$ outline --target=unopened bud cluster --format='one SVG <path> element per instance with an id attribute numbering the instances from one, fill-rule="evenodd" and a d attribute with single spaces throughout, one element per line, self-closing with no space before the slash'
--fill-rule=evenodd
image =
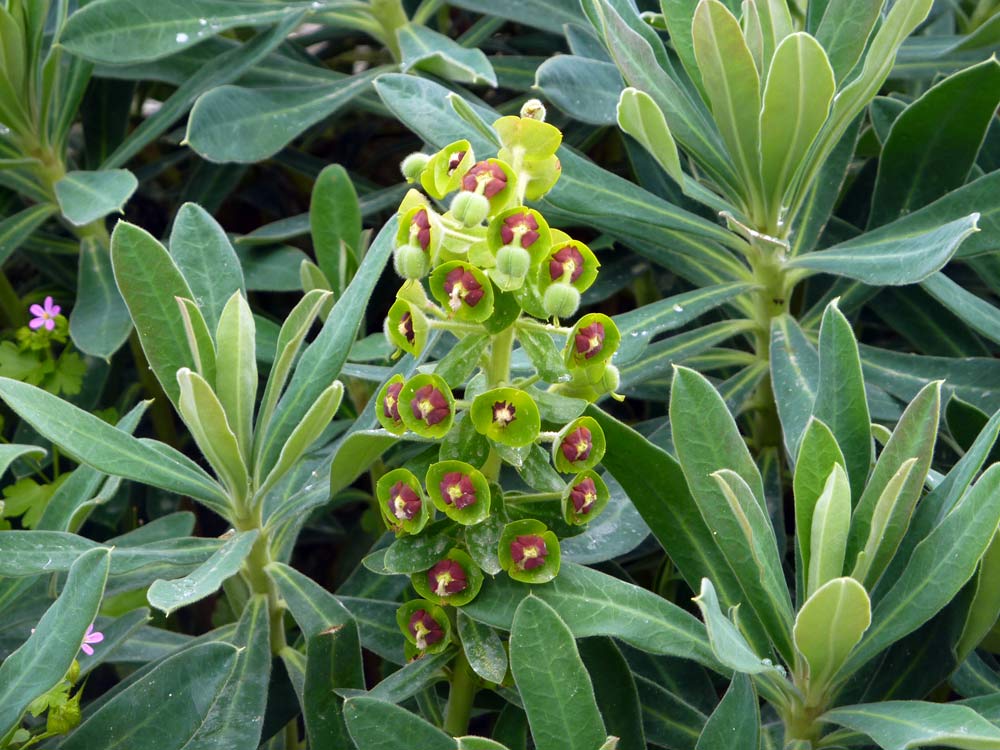
<path id="1" fill-rule="evenodd" d="M 605 438 L 596 420 L 580 415 L 585 403 L 615 391 L 619 378 L 611 360 L 621 340 L 613 320 L 599 313 L 586 314 L 569 329 L 560 324 L 579 310 L 581 295 L 595 282 L 600 263 L 587 245 L 550 226 L 541 212 L 524 204 L 542 198 L 559 180 L 561 131 L 545 122 L 541 104 L 519 116 L 502 117 L 494 125 L 500 146 L 495 157 L 475 154 L 469 141 L 456 141 L 433 155 L 414 154 L 403 160 L 402 174 L 425 191 L 410 190 L 399 208 L 393 267 L 404 280 L 386 319 L 386 336 L 402 351 L 422 357 L 435 329 L 455 335 L 464 363 L 445 357 L 412 377 L 394 376 L 377 395 L 376 414 L 384 429 L 396 435 L 410 434 L 442 443 L 437 460 L 418 475 L 405 467 L 388 472 L 377 482 L 377 497 L 384 521 L 400 536 L 433 533 L 454 541 L 432 565 L 412 575 L 413 586 L 422 598 L 401 608 L 398 621 L 412 653 L 431 653 L 447 646 L 451 626 L 442 606 L 467 604 L 478 594 L 484 575 L 502 569 L 516 580 L 542 584 L 557 575 L 560 560 L 559 537 L 578 533 L 607 504 L 610 492 L 595 469 L 605 452 Z M 536 494 L 504 492 L 498 484 L 501 464 L 512 465 Z M 539 374 L 518 379 L 510 377 L 511 349 L 518 342 Z M 481 544 L 468 541 L 493 538 L 487 561 Z M 538 463 L 549 463 L 541 482 Z"/>

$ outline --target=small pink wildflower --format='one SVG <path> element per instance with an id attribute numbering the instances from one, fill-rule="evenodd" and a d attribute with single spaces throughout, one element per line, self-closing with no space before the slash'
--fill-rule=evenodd
<path id="1" fill-rule="evenodd" d="M 102 642 L 104 639 L 104 634 L 94 630 L 94 626 L 92 623 L 88 628 L 81 646 L 81 649 L 86 655 L 91 656 L 94 654 L 94 650 L 90 644 L 94 644 Z"/>
<path id="2" fill-rule="evenodd" d="M 49 332 L 55 329 L 55 319 L 62 309 L 59 305 L 55 305 L 52 296 L 47 296 L 44 301 L 44 305 L 32 304 L 29 309 L 31 314 L 35 316 L 29 323 L 29 327 L 34 331 L 44 326 Z"/>

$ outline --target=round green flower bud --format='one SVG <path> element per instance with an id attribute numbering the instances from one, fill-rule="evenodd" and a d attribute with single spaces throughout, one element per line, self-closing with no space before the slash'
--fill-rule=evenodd
<path id="1" fill-rule="evenodd" d="M 603 375 L 601 379 L 601 387 L 607 393 L 612 394 L 616 393 L 621 383 L 621 378 L 619 369 L 608 362 L 605 366 Z"/>
<path id="2" fill-rule="evenodd" d="M 430 264 L 428 254 L 419 247 L 411 244 L 404 244 L 394 250 L 394 269 L 399 276 L 404 279 L 420 279 L 427 274 Z"/>
<path id="3" fill-rule="evenodd" d="M 397 298 L 388 313 L 385 323 L 385 334 L 388 340 L 400 349 L 416 356 L 420 354 L 426 342 L 428 329 L 428 323 L 423 313 L 406 299 Z"/>
<path id="4" fill-rule="evenodd" d="M 440 605 L 462 606 L 470 602 L 479 594 L 483 581 L 483 574 L 466 552 L 458 549 L 452 549 L 441 559 L 427 570 L 416 573 L 411 576 L 411 582 L 418 594 L 427 600 Z"/>
<path id="5" fill-rule="evenodd" d="M 477 431 L 495 442 L 513 447 L 520 447 L 532 444 L 538 436 L 540 429 L 540 416 L 537 405 L 527 392 L 514 388 L 498 388 L 483 393 L 475 398 L 470 410 L 470 416 Z"/>
<path id="6" fill-rule="evenodd" d="M 546 109 L 540 100 L 532 98 L 524 103 L 520 111 L 521 118 L 528 118 L 539 121 L 544 122 L 546 118 Z"/>
<path id="7" fill-rule="evenodd" d="M 519 245 L 505 245 L 497 251 L 495 268 L 491 269 L 490 274 L 491 278 L 502 291 L 512 291 L 518 289 L 523 285 L 531 265 L 531 254 Z"/>
<path id="8" fill-rule="evenodd" d="M 67 673 L 65 678 L 71 685 L 75 685 L 79 679 L 81 670 L 78 660 L 74 659 Z"/>
<path id="9" fill-rule="evenodd" d="M 397 623 L 407 640 L 421 654 L 438 654 L 447 648 L 451 640 L 451 623 L 444 610 L 430 601 L 419 599 L 404 603 L 397 611 Z"/>
<path id="10" fill-rule="evenodd" d="M 401 164 L 401 172 L 407 182 L 412 183 L 417 181 L 429 162 L 431 157 L 417 151 L 406 156 Z"/>
<path id="11" fill-rule="evenodd" d="M 558 539 L 554 533 L 548 529 L 544 523 L 535 519 L 524 519 L 507 524 L 503 530 L 498 548 L 498 555 L 501 567 L 515 580 L 527 583 L 539 584 L 551 581 L 558 573 L 560 565 L 560 549 Z"/>
<path id="12" fill-rule="evenodd" d="M 450 211 L 453 217 L 467 227 L 473 227 L 481 224 L 486 218 L 490 209 L 489 200 L 483 195 L 463 190 L 455 194 L 450 205 Z"/>
<path id="13" fill-rule="evenodd" d="M 580 292 L 574 287 L 567 283 L 557 282 L 548 287 L 543 296 L 543 306 L 547 315 L 556 318 L 567 318 L 572 316 L 580 306 Z"/>
<path id="14" fill-rule="evenodd" d="M 605 436 L 599 424 L 593 418 L 585 416 L 573 421 L 560 431 L 552 445 L 552 457 L 555 468 L 562 473 L 576 473 L 591 469 L 599 463 L 605 454 L 606 446 Z"/>
<path id="15" fill-rule="evenodd" d="M 428 374 L 420 374 L 409 379 L 404 385 L 399 394 L 399 414 L 407 428 L 419 435 L 435 439 L 443 438 L 450 430 L 454 422 L 455 404 L 451 390 L 444 379 L 436 375 Z"/>
<path id="16" fill-rule="evenodd" d="M 607 486 L 600 476 L 592 470 L 587 470 L 577 475 L 567 486 L 562 497 L 562 506 L 563 516 L 567 523 L 574 525 L 583 525 L 589 522 L 599 514 L 607 504 L 610 498 L 610 493 Z"/>
<path id="17" fill-rule="evenodd" d="M 382 476 L 376 484 L 376 495 L 381 514 L 389 527 L 399 534 L 417 534 L 424 528 L 431 516 L 430 504 L 425 498 L 418 478 L 407 469 L 395 469 Z"/>
<path id="18" fill-rule="evenodd" d="M 482 521 L 489 515 L 491 503 L 491 494 L 488 482 L 482 473 L 470 464 L 456 460 L 447 460 L 430 465 L 425 480 L 427 491 L 437 509 L 454 521 L 462 525 L 474 525 Z"/>

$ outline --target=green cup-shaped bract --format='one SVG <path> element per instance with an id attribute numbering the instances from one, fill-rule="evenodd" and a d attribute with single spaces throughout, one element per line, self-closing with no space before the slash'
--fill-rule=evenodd
<path id="1" fill-rule="evenodd" d="M 600 313 L 588 313 L 577 321 L 567 339 L 564 355 L 567 368 L 585 368 L 589 371 L 593 370 L 596 377 L 601 377 L 604 371 L 604 367 L 594 367 L 610 360 L 620 345 L 621 335 L 614 321 L 609 317 Z"/>
<path id="2" fill-rule="evenodd" d="M 411 575 L 411 581 L 418 594 L 429 601 L 442 605 L 462 606 L 473 600 L 478 594 L 483 582 L 483 574 L 466 552 L 456 548 L 451 550 L 430 569 Z"/>
<path id="3" fill-rule="evenodd" d="M 538 269 L 538 285 L 543 294 L 552 284 L 567 283 L 581 293 L 590 287 L 597 278 L 600 263 L 592 251 L 583 243 L 569 238 L 563 239 L 553 235 L 553 243 L 551 248 Z M 560 231 L 557 235 L 564 235 Z"/>
<path id="4" fill-rule="evenodd" d="M 439 439 L 445 436 L 453 425 L 455 413 L 455 404 L 451 390 L 443 378 L 432 374 L 420 374 L 409 379 L 400 391 L 399 414 L 408 429 L 424 437 Z"/>
<path id="5" fill-rule="evenodd" d="M 403 633 L 408 643 L 413 645 L 420 654 L 433 654 L 443 652 L 451 643 L 451 623 L 445 611 L 439 606 L 427 600 L 417 599 L 405 603 L 397 611 L 396 617 L 398 626 Z"/>
<path id="6" fill-rule="evenodd" d="M 405 433 L 406 427 L 400 415 L 399 408 L 399 397 L 405 381 L 402 375 L 396 374 L 389 379 L 380 390 L 377 396 L 375 408 L 376 417 L 381 425 L 389 432 L 398 435 Z"/>
<path id="7" fill-rule="evenodd" d="M 578 418 L 563 428 L 558 434 L 552 445 L 552 457 L 555 468 L 562 473 L 578 473 L 594 467 L 600 462 L 604 455 L 606 448 L 605 436 L 599 424 L 593 418 L 585 416 Z"/>
<path id="8" fill-rule="evenodd" d="M 395 244 L 397 248 L 407 244 L 417 246 L 426 253 L 429 259 L 433 259 L 441 245 L 444 235 L 440 222 L 440 216 L 429 206 L 417 204 L 411 207 L 400 217 L 397 231 Z"/>
<path id="9" fill-rule="evenodd" d="M 426 317 L 420 309 L 405 299 L 397 298 L 391 307 L 386 318 L 384 329 L 385 334 L 389 341 L 402 350 L 415 356 L 420 354 L 426 342 L 429 327 Z"/>
<path id="10" fill-rule="evenodd" d="M 601 513 L 609 501 L 610 495 L 609 489 L 601 477 L 594 470 L 586 470 L 577 475 L 567 486 L 563 494 L 562 501 L 563 516 L 567 523 L 574 525 L 584 525 L 588 523 Z"/>
<path id="11" fill-rule="evenodd" d="M 537 438 L 541 428 L 540 415 L 536 404 L 528 393 L 517 388 L 503 387 L 485 392 L 476 397 L 470 409 L 470 416 L 477 431 L 495 442 L 514 447 L 519 447 L 531 444 Z"/>
<path id="12" fill-rule="evenodd" d="M 466 140 L 459 140 L 448 145 L 433 155 L 429 160 L 420 176 L 421 185 L 427 193 L 436 199 L 441 200 L 449 193 L 459 188 L 463 177 L 473 164 L 475 159 L 471 144 Z"/>
<path id="13" fill-rule="evenodd" d="M 507 162 L 496 158 L 492 158 L 476 162 L 462 176 L 460 186 L 462 190 L 483 195 L 489 202 L 488 216 L 492 216 L 500 212 L 512 202 L 516 193 L 516 187 L 517 175 Z"/>
<path id="14" fill-rule="evenodd" d="M 527 583 L 540 584 L 552 580 L 558 573 L 560 565 L 560 549 L 558 539 L 554 533 L 548 529 L 544 523 L 536 519 L 523 519 L 506 525 L 502 533 L 498 549 L 498 556 L 501 567 L 515 580 Z"/>
<path id="15" fill-rule="evenodd" d="M 398 533 L 416 534 L 423 529 L 431 516 L 430 505 L 424 494 L 418 478 L 410 471 L 400 468 L 391 471 L 382 476 L 376 484 L 376 495 L 381 513 L 388 525 Z"/>
<path id="16" fill-rule="evenodd" d="M 500 213 L 492 218 L 488 226 L 486 238 L 490 250 L 495 256 L 503 246 L 513 244 L 521 247 L 530 253 L 532 267 L 537 267 L 550 250 L 552 242 L 552 234 L 547 222 L 538 211 L 522 206 L 516 206 Z"/>
<path id="17" fill-rule="evenodd" d="M 456 460 L 447 460 L 430 465 L 425 480 L 427 492 L 437 509 L 456 522 L 462 525 L 473 525 L 479 523 L 489 515 L 491 504 L 491 494 L 488 481 L 480 471 L 468 463 Z"/>
<path id="18" fill-rule="evenodd" d="M 469 262 L 461 261 L 451 261 L 442 264 L 435 269 L 430 278 L 430 287 L 433 295 L 455 319 L 473 322 L 481 322 L 489 318 L 493 310 L 493 285 L 483 272 Z"/>

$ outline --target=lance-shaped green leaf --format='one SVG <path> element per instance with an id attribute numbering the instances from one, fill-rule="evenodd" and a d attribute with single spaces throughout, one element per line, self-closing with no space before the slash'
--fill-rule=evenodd
<path id="1" fill-rule="evenodd" d="M 202 734 L 206 720 L 218 700 L 237 660 L 237 648 L 225 642 L 208 642 L 186 649 L 162 662 L 116 695 L 89 716 L 61 746 L 67 750 L 84 750 L 97 746 L 117 750 L 143 750 L 149 747 L 150 737 L 155 737 L 157 750 L 181 750 L 210 740 Z"/>
<path id="2" fill-rule="evenodd" d="M 306 638 L 310 638 L 336 626 L 342 626 L 352 622 L 352 613 L 331 594 L 311 579 L 286 565 L 275 562 L 266 567 L 268 574 L 274 580 L 292 615 Z M 393 622 L 393 629 L 398 635 L 398 630 Z"/>
<path id="3" fill-rule="evenodd" d="M 1000 61 L 990 59 L 960 71 L 938 83 L 907 107 L 895 121 L 881 153 L 868 227 L 877 227 L 922 207 L 966 183 L 1000 100 Z"/>
<path id="4" fill-rule="evenodd" d="M 968 706 L 912 701 L 886 701 L 881 703 L 846 706 L 828 711 L 819 718 L 823 721 L 844 726 L 871 737 L 883 750 L 908 750 L 921 747 L 934 746 L 957 748 L 961 750 L 988 750 L 1000 746 L 1000 729 Z"/>
<path id="5" fill-rule="evenodd" d="M 491 337 L 486 334 L 472 334 L 463 336 L 435 366 L 434 374 L 440 377 L 453 388 L 460 388 L 478 365 L 490 345 Z M 552 352 L 542 350 L 542 358 L 532 360 L 542 377 L 551 382 L 556 382 L 558 375 L 548 378 L 541 370 L 546 369 L 551 374 L 550 366 L 562 367 L 564 374 L 565 370 L 558 350 L 554 350 L 554 359 L 543 359 L 547 355 L 551 356 Z M 542 343 L 541 338 L 548 338 L 551 348 L 555 349 L 548 334 L 533 331 L 528 335 L 538 337 L 537 341 Z M 527 338 L 519 335 L 519 339 L 526 351 L 530 345 L 526 345 Z M 542 362 L 542 368 L 538 367 L 538 362 Z"/>
<path id="6" fill-rule="evenodd" d="M 994 465 L 961 498 L 953 509 L 915 549 L 907 565 L 874 609 L 872 626 L 841 671 L 844 676 L 850 674 L 891 644 L 914 631 L 949 603 L 974 573 L 978 563 L 991 541 L 1000 519 L 1000 466 Z"/>
<path id="7" fill-rule="evenodd" d="M 977 574 L 976 591 L 973 601 L 969 605 L 968 615 L 959 641 L 955 648 L 959 663 L 974 650 L 993 628 L 1000 617 L 1000 533 L 998 533 L 984 554 Z"/>
<path id="8" fill-rule="evenodd" d="M 175 298 L 194 299 L 194 295 L 167 251 L 156 239 L 139 227 L 122 221 L 116 225 L 111 237 L 111 259 L 115 280 L 127 305 L 149 364 L 168 397 L 176 405 L 180 395 L 175 373 L 182 367 L 191 367 L 193 362 L 184 331 L 183 319 Z"/>
<path id="9" fill-rule="evenodd" d="M 176 375 L 180 387 L 179 412 L 198 446 L 229 491 L 234 501 L 237 505 L 245 499 L 249 484 L 249 476 L 235 435 L 229 423 L 222 405 L 209 384 L 199 375 L 186 368 L 181 368 Z"/>
<path id="10" fill-rule="evenodd" d="M 420 24 L 408 23 L 396 31 L 402 58 L 400 69 L 404 72 L 414 69 L 426 71 L 442 78 L 462 83 L 497 85 L 497 79 L 489 60 L 482 51 L 474 47 L 466 47 L 444 35 Z"/>
<path id="11" fill-rule="evenodd" d="M 88 6 L 73 14 L 62 33 L 60 43 L 76 55 L 90 60 L 118 65 L 147 61 L 174 54 L 221 32 L 237 27 L 269 25 L 309 8 L 310 3 L 300 2 L 274 7 L 255 2 L 236 0 L 167 0 L 154 6 L 139 0 L 113 0 L 93 6 Z M 334 7 L 341 3 L 326 1 L 312 4 L 312 8 Z"/>
<path id="12" fill-rule="evenodd" d="M 358 261 L 361 248 L 362 219 L 356 191 L 344 167 L 338 164 L 332 164 L 324 168 L 316 178 L 310 201 L 309 220 L 314 253 L 319 267 L 335 291 L 340 292 L 345 288 Z"/>
<path id="13" fill-rule="evenodd" d="M 911 458 L 903 463 L 886 485 L 876 503 L 869 519 L 870 529 L 863 548 L 858 553 L 851 576 L 872 589 L 894 553 L 908 525 L 916 501 L 919 497 L 919 486 L 917 493 L 904 494 L 918 462 L 918 458 Z"/>
<path id="14" fill-rule="evenodd" d="M 866 483 L 874 451 L 870 429 L 871 423 L 857 343 L 849 323 L 834 301 L 825 310 L 820 331 L 819 354 L 819 378 L 813 416 L 827 425 L 836 438 L 844 457 L 845 464 L 851 483 L 853 497 L 860 498 Z"/>
<path id="15" fill-rule="evenodd" d="M 799 445 L 807 431 L 814 406 L 819 378 L 819 360 L 817 352 L 794 318 L 784 313 L 771 321 L 770 366 L 771 381 L 786 448 L 790 456 L 795 457 L 799 455 Z"/>
<path id="16" fill-rule="evenodd" d="M 847 476 L 841 464 L 834 462 L 831 471 L 809 519 L 810 533 L 808 537 L 808 555 L 804 555 L 803 566 L 807 571 L 807 597 L 811 595 L 829 580 L 840 577 L 843 571 L 851 518 L 851 495 Z"/>
<path id="17" fill-rule="evenodd" d="M 334 625 L 308 637 L 306 644 L 306 668 L 302 702 L 303 714 L 310 747 L 347 747 L 350 741 L 342 710 L 343 700 L 334 690 L 342 689 L 363 690 L 365 685 L 361 659 L 361 650 L 359 629 L 352 617 L 342 624 Z"/>
<path id="18" fill-rule="evenodd" d="M 470 665 L 475 672 L 486 681 L 500 684 L 506 675 L 508 664 L 507 651 L 495 630 L 468 617 L 462 610 L 458 610 L 457 621 L 459 637 Z"/>
<path id="19" fill-rule="evenodd" d="M 877 506 L 882 502 L 883 494 L 908 460 L 916 458 L 913 469 L 898 487 L 898 507 L 892 510 L 882 508 L 890 515 L 885 520 L 887 524 L 875 538 L 881 539 L 880 560 L 868 560 L 866 565 L 872 566 L 867 579 L 859 579 L 871 589 L 895 552 L 907 527 L 914 507 L 922 492 L 925 479 L 930 468 L 936 441 L 941 402 L 941 380 L 927 385 L 912 401 L 900 419 L 889 441 L 883 450 L 854 512 L 847 557 L 849 564 L 870 538 Z"/>
<path id="20" fill-rule="evenodd" d="M 859 60 L 880 15 L 885 0 L 828 0 L 815 31 L 815 36 L 826 52 L 838 82 L 843 82 Z M 808 11 L 814 12 L 811 6 Z"/>
<path id="21" fill-rule="evenodd" d="M 247 602 L 230 642 L 239 649 L 234 668 L 196 734 L 183 750 L 216 750 L 221 747 L 247 748 L 256 746 L 260 741 L 268 695 L 271 665 L 269 617 L 266 596 L 257 594 Z"/>
<path id="22" fill-rule="evenodd" d="M 796 647 L 807 662 L 809 694 L 820 697 L 832 678 L 844 663 L 871 623 L 871 611 L 869 598 L 865 589 L 856 579 L 848 577 L 839 577 L 826 582 L 811 594 L 796 617 L 794 633 Z"/>
<path id="23" fill-rule="evenodd" d="M 7 444 L 5 445 L 0 445 L 0 475 L 6 472 L 13 462 L 20 458 L 28 456 L 37 460 L 43 459 L 47 453 L 45 449 L 37 446 L 17 444 Z"/>
<path id="24" fill-rule="evenodd" d="M 240 262 L 223 229 L 205 209 L 195 203 L 185 203 L 178 211 L 170 234 L 169 247 L 170 254 L 194 294 L 193 299 L 201 311 L 210 331 L 215 332 L 226 304 L 236 292 L 245 292 L 245 285 Z"/>
<path id="25" fill-rule="evenodd" d="M 574 54 L 549 57 L 536 69 L 534 86 L 554 105 L 577 120 L 595 125 L 610 125 L 616 122 L 616 108 L 623 85 L 621 75 L 615 65 L 609 61 Z"/>
<path id="26" fill-rule="evenodd" d="M 177 301 L 184 324 L 184 328 L 190 352 L 193 359 L 194 371 L 209 383 L 214 383 L 216 379 L 216 350 L 212 335 L 198 305 L 194 301 L 177 298 Z"/>
<path id="27" fill-rule="evenodd" d="M 251 456 L 254 405 L 258 385 L 254 317 L 243 294 L 238 291 L 232 294 L 221 313 L 216 335 L 217 347 L 217 371 L 215 391 L 236 436 L 242 457 Z"/>
<path id="28" fill-rule="evenodd" d="M 718 750 L 728 747 L 752 750 L 759 747 L 760 739 L 760 716 L 758 699 L 751 680 L 748 675 L 736 673 L 729 688 L 718 706 L 708 719 L 698 739 L 695 750 Z"/>
<path id="29" fill-rule="evenodd" d="M 818 420 L 811 418 L 802 441 L 802 447 L 795 465 L 793 480 L 793 491 L 795 507 L 795 525 L 800 564 L 797 573 L 799 591 L 806 590 L 807 578 L 813 546 L 812 541 L 813 519 L 817 502 L 825 490 L 835 466 L 839 466 L 843 475 L 843 482 L 847 482 L 843 456 L 834 436 L 827 426 Z M 848 517 L 850 512 L 850 490 L 848 482 Z M 842 572 L 843 558 L 840 567 Z"/>
<path id="30" fill-rule="evenodd" d="M 631 87 L 622 90 L 617 106 L 617 121 L 622 130 L 636 139 L 655 159 L 677 184 L 683 186 L 685 181 L 676 144 L 662 112 L 654 100 L 647 93 Z"/>
<path id="31" fill-rule="evenodd" d="M 359 750 L 394 750 L 399 747 L 400 739 L 404 738 L 407 745 L 424 750 L 455 750 L 457 741 L 414 713 L 388 702 L 369 697 L 354 697 L 345 702 L 343 712 L 351 737 Z"/>
<path id="32" fill-rule="evenodd" d="M 295 428 L 282 448 L 278 460 L 261 485 L 258 491 L 259 497 L 264 497 L 295 465 L 323 432 L 333 418 L 341 403 L 344 391 L 343 383 L 336 381 L 323 391 Z"/>
<path id="33" fill-rule="evenodd" d="M 338 109 L 367 91 L 374 78 L 385 70 L 377 68 L 320 86 L 254 89 L 231 85 L 217 87 L 199 97 L 190 114 L 186 139 L 191 148 L 210 161 L 222 163 L 229 162 L 250 163 L 264 160 L 278 152 L 305 129 L 331 115 Z"/>
<path id="34" fill-rule="evenodd" d="M 895 222 L 826 250 L 799 256 L 789 262 L 788 267 L 806 270 L 806 276 L 817 271 L 854 279 L 870 285 L 905 285 L 922 281 L 941 269 L 955 253 L 965 239 L 979 230 L 978 223 L 981 214 L 973 213 L 943 225 L 928 229 L 903 230 L 902 218 L 898 229 Z"/>
<path id="35" fill-rule="evenodd" d="M 55 194 L 64 217 L 75 226 L 83 226 L 114 212 L 122 212 L 124 205 L 138 186 L 138 180 L 129 170 L 115 170 L 89 171 L 73 171 L 68 173 L 55 184 Z"/>
<path id="36" fill-rule="evenodd" d="M 237 533 L 204 563 L 186 577 L 172 580 L 157 580 L 150 586 L 147 597 L 150 605 L 169 614 L 179 608 L 196 602 L 210 595 L 219 589 L 224 581 L 237 573 L 258 537 L 256 530 Z"/>
<path id="37" fill-rule="evenodd" d="M 80 350 L 90 355 L 107 359 L 123 345 L 132 330 L 132 321 L 125 303 L 116 285 L 108 248 L 104 241 L 91 237 L 85 237 L 80 243 L 77 288 L 77 297 L 70 316 L 70 333 L 74 343 Z"/>
<path id="38" fill-rule="evenodd" d="M 39 432 L 75 459 L 105 473 L 130 479 L 196 498 L 218 512 L 226 512 L 228 500 L 222 488 L 192 462 L 185 462 L 153 446 L 164 446 L 153 441 L 143 442 L 63 400 L 35 387 L 5 378 L 0 378 L 0 395 L 10 408 Z"/>
<path id="39" fill-rule="evenodd" d="M 510 629 L 517 606 L 529 593 L 543 600 L 555 609 L 577 638 L 599 635 L 608 635 L 652 653 L 681 656 L 709 665 L 717 665 L 707 641 L 704 626 L 692 615 L 673 604 L 643 589 L 586 567 L 564 561 L 557 577 L 547 585 L 534 587 L 502 577 L 487 581 L 477 598 L 461 608 L 464 613 L 480 622 L 506 630 Z"/>
<path id="40" fill-rule="evenodd" d="M 255 444 L 254 449 L 254 463 L 256 467 L 262 437 L 269 423 L 305 337 L 323 306 L 331 297 L 330 291 L 313 290 L 306 293 L 285 320 L 279 332 L 276 349 L 276 356 L 269 373 L 267 383 L 258 413 L 254 431 Z"/>
<path id="41" fill-rule="evenodd" d="M 61 595 L 42 617 L 28 640 L 0 664 L 0 736 L 5 735 L 15 726 L 31 701 L 44 694 L 64 678 L 79 650 L 87 629 L 97 616 L 110 566 L 110 549 L 98 548 L 84 553 L 72 567 Z"/>
<path id="42" fill-rule="evenodd" d="M 553 608 L 540 599 L 530 596 L 522 601 L 514 615 L 511 633 L 510 650 L 511 668 L 528 717 L 537 750 L 590 750 L 601 745 L 607 736 L 589 676 L 578 653 L 572 633 Z M 566 695 L 566 686 L 574 687 L 571 694 Z"/>
<path id="43" fill-rule="evenodd" d="M 932 275 L 922 282 L 922 287 L 926 291 L 945 307 L 956 315 L 971 328 L 994 342 L 1000 342 L 1000 311 L 991 303 L 967 290 L 940 272 Z"/>
<path id="44" fill-rule="evenodd" d="M 694 600 L 701 610 L 713 652 L 720 663 L 735 671 L 748 674 L 762 673 L 774 667 L 764 663 L 751 649 L 745 638 L 733 623 L 726 616 L 720 607 L 715 588 L 707 578 L 702 580 L 700 594 Z"/>
<path id="45" fill-rule="evenodd" d="M 763 107 L 760 113 L 760 171 L 764 193 L 768 202 L 769 218 L 779 220 L 784 206 L 784 197 L 828 114 L 835 90 L 834 74 L 823 48 L 812 36 L 801 32 L 786 36 L 778 46 L 772 59 L 763 94 Z M 775 232 L 780 228 L 776 225 L 769 228 Z"/>
<path id="46" fill-rule="evenodd" d="M 567 378 L 568 376 L 562 354 L 556 346 L 551 335 L 547 332 L 525 326 L 518 329 L 517 337 L 535 368 L 544 380 L 554 383 Z"/>
<path id="47" fill-rule="evenodd" d="M 738 21 L 724 4 L 716 0 L 701 0 L 694 14 L 692 28 L 694 52 L 714 117 L 730 154 L 738 166 L 743 182 L 743 198 L 747 201 L 758 188 L 760 137 L 760 78 L 753 58 L 748 48 Z"/>
<path id="48" fill-rule="evenodd" d="M 689 77 L 698 88 L 703 98 L 707 98 L 705 94 L 697 61 L 695 57 L 692 30 L 693 15 L 700 0 L 661 0 L 660 6 L 671 43 Z"/>
<path id="49" fill-rule="evenodd" d="M 350 345 L 355 339 L 366 309 L 366 304 L 392 251 L 397 223 L 393 218 L 380 232 L 364 257 L 357 273 L 345 292 L 337 302 L 318 336 L 302 354 L 287 389 L 278 402 L 262 437 L 255 469 L 259 466 L 262 472 L 270 471 L 288 437 L 319 395 L 335 379 L 348 356 Z"/>
<path id="50" fill-rule="evenodd" d="M 616 643 L 611 638 L 591 638 L 578 643 L 579 652 L 592 683 L 597 703 L 602 708 L 601 712 L 609 738 L 602 747 L 616 747 L 620 750 L 644 750 L 648 747 L 643 728 L 643 711 L 631 666 Z"/>
<path id="51" fill-rule="evenodd" d="M 22 210 L 0 221 L 0 264 L 6 261 L 28 238 L 37 229 L 42 226 L 57 209 L 50 203 L 41 203 Z"/>

